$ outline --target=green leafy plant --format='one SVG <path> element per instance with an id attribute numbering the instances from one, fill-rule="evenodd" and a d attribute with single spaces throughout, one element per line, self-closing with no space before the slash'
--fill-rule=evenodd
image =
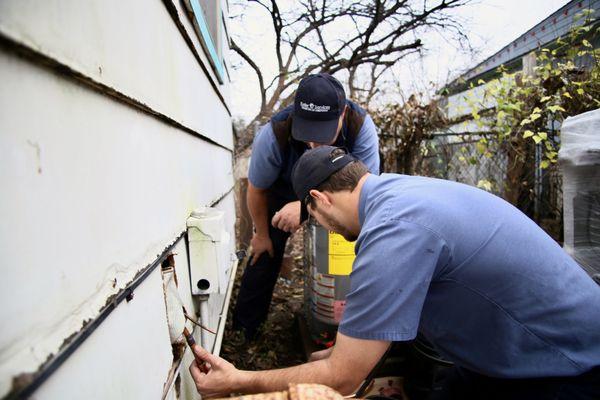
<path id="1" fill-rule="evenodd" d="M 582 25 L 573 27 L 565 37 L 560 38 L 548 48 L 541 48 L 529 57 L 530 67 L 517 72 L 508 72 L 502 65 L 498 71 L 500 76 L 488 82 L 479 81 L 477 85 L 484 85 L 484 96 L 478 98 L 472 95 L 465 97 L 474 122 L 483 133 L 477 144 L 477 150 L 483 155 L 491 157 L 503 152 L 508 158 L 505 185 L 505 197 L 516 205 L 532 191 L 532 181 L 524 178 L 530 170 L 538 165 L 543 169 L 555 168 L 560 144 L 560 123 L 567 117 L 600 107 L 600 49 L 594 49 L 590 41 L 600 36 L 600 28 L 594 26 L 585 20 Z M 577 18 L 588 18 L 594 13 L 590 10 L 584 10 Z M 537 154 L 537 165 L 534 160 Z"/>

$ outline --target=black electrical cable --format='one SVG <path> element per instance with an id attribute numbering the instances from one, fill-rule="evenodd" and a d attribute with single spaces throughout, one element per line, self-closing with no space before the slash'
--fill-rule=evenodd
<path id="1" fill-rule="evenodd" d="M 363 383 L 357 391 L 354 397 L 359 398 L 363 396 L 368 389 L 377 372 L 379 371 L 384 364 L 392 347 L 391 342 L 386 351 L 375 366 L 367 376 Z"/>

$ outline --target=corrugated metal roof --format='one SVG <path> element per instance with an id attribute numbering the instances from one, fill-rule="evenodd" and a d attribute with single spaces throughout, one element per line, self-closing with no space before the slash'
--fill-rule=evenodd
<path id="1" fill-rule="evenodd" d="M 575 16 L 581 11 L 585 9 L 593 9 L 594 12 L 590 19 L 597 20 L 600 18 L 600 0 L 572 0 L 545 19 L 524 33 L 516 39 L 488 58 L 453 81 L 449 86 L 454 86 L 458 80 L 468 81 L 511 61 L 553 41 L 566 34 L 573 25 L 578 24 L 582 24 L 584 20 L 576 21 Z"/>

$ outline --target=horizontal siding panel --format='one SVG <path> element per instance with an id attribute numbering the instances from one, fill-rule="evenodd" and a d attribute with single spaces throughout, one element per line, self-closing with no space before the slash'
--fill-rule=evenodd
<path id="1" fill-rule="evenodd" d="M 41 2 L 34 0 L 0 1 L 0 32 L 11 39 L 60 62 L 95 81 L 114 89 L 167 116 L 192 130 L 213 140 L 228 148 L 232 148 L 233 142 L 230 116 L 192 52 L 189 48 L 163 2 L 139 0 L 129 1 L 110 0 L 106 1 L 52 0 Z M 219 86 L 223 93 L 228 92 L 228 85 Z"/>
<path id="2" fill-rule="evenodd" d="M 79 399 L 93 400 L 114 399 L 160 399 L 164 383 L 173 359 L 165 312 L 165 307 L 160 269 L 158 268 L 137 288 L 132 301 L 121 303 L 115 310 L 60 368 L 34 393 L 33 398 L 37 400 L 52 399 L 74 400 Z"/>
<path id="3" fill-rule="evenodd" d="M 3 78 L 0 94 L 0 181 L 5 195 L 0 196 L 0 252 L 11 271 L 0 280 L 0 300 L 11 307 L 1 307 L 0 316 L 5 323 L 0 336 L 0 395 L 7 389 L 14 374 L 33 371 L 59 348 L 64 339 L 81 328 L 83 322 L 97 315 L 109 296 L 125 286 L 137 272 L 153 261 L 185 228 L 185 221 L 193 208 L 210 204 L 230 191 L 233 185 L 231 152 L 200 139 L 81 85 L 0 50 L 0 68 Z"/>

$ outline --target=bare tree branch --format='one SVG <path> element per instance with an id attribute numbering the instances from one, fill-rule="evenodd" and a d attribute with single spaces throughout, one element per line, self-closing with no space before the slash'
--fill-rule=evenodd
<path id="1" fill-rule="evenodd" d="M 259 88 L 261 95 L 261 100 L 260 113 L 264 112 L 266 105 L 266 94 L 262 72 L 255 62 L 238 46 L 232 38 L 230 41 L 230 48 L 241 56 L 252 68 L 255 72 L 258 78 L 259 84 Z"/>
<path id="2" fill-rule="evenodd" d="M 316 72 L 327 72 L 332 74 L 342 71 L 348 71 L 348 83 L 349 95 L 368 105 L 379 91 L 378 84 L 388 70 L 407 56 L 420 51 L 424 47 L 423 34 L 428 31 L 441 32 L 443 37 L 465 42 L 466 38 L 457 19 L 447 12 L 465 5 L 472 0 L 439 0 L 433 3 L 423 0 L 298 0 L 286 9 L 276 0 L 237 0 L 242 8 L 254 4 L 268 12 L 274 33 L 275 44 L 273 49 L 278 65 L 278 72 L 268 78 L 269 84 L 265 86 L 263 74 L 254 59 L 232 42 L 232 49 L 246 61 L 258 76 L 261 93 L 261 109 L 251 124 L 263 121 L 278 107 L 291 103 L 294 93 L 290 91 L 303 77 Z"/>

